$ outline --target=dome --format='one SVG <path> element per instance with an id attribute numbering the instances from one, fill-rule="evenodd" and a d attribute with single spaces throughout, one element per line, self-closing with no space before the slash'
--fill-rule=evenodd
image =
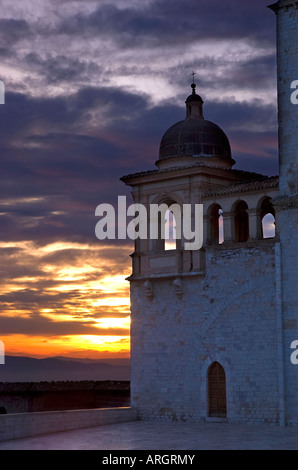
<path id="1" fill-rule="evenodd" d="M 203 101 L 201 97 L 202 96 L 200 96 L 195 93 L 194 93 L 190 95 L 189 95 L 187 99 L 186 98 L 186 103 L 189 103 L 194 101 L 201 102 L 203 105 Z"/>
<path id="2" fill-rule="evenodd" d="M 186 117 L 183 121 L 179 121 L 168 129 L 163 136 L 160 143 L 158 166 L 166 160 L 170 161 L 174 159 L 173 165 L 178 164 L 177 159 L 181 160 L 180 156 L 189 159 L 198 158 L 202 160 L 211 159 L 215 164 L 230 167 L 235 163 L 232 158 L 229 140 L 223 130 L 217 125 L 203 118 L 203 100 L 195 91 L 196 84 L 192 83 L 192 94 L 187 97 L 186 102 Z"/>
<path id="3" fill-rule="evenodd" d="M 219 158 L 231 159 L 231 151 L 229 141 L 227 137 L 221 128 L 215 124 L 207 120 L 201 119 L 186 119 L 175 124 L 168 129 L 162 138 L 160 145 L 159 156 L 159 160 L 171 157 L 188 156 L 221 157 Z"/>

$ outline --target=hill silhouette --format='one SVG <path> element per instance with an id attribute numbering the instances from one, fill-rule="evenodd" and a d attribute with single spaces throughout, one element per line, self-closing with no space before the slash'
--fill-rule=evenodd
<path id="1" fill-rule="evenodd" d="M 73 381 L 92 380 L 99 381 L 104 380 L 127 381 L 130 377 L 129 359 L 100 361 L 98 360 L 55 357 L 38 359 L 30 357 L 16 356 L 5 356 L 5 364 L 0 365 L 0 382 L 29 382 L 52 381 Z"/>

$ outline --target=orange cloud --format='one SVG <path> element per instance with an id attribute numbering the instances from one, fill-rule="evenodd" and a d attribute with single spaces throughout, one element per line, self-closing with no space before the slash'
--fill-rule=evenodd
<path id="1" fill-rule="evenodd" d="M 86 245 L 75 243 L 56 243 L 44 246 L 38 246 L 32 242 L 25 241 L 14 243 L 0 243 L 3 255 L 0 276 L 1 283 L 0 294 L 0 304 L 2 313 L 0 319 L 1 338 L 6 345 L 6 354 L 24 354 L 33 356 L 48 355 L 61 355 L 76 351 L 84 355 L 87 350 L 93 357 L 105 353 L 126 356 L 129 352 L 130 304 L 128 283 L 125 279 L 130 273 L 130 264 L 128 254 L 132 247 L 123 246 L 106 247 L 102 245 Z"/>

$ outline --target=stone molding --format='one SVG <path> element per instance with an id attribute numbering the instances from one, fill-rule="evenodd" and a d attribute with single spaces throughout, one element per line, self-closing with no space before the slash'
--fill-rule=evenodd
<path id="1" fill-rule="evenodd" d="M 267 178 L 261 181 L 254 181 L 247 183 L 242 183 L 230 185 L 227 186 L 218 190 L 210 191 L 206 192 L 203 196 L 203 198 L 206 198 L 223 195 L 227 195 L 245 192 L 264 191 L 270 189 L 278 189 L 279 183 L 279 176 Z"/>
<path id="2" fill-rule="evenodd" d="M 290 7 L 293 7 L 298 8 L 298 1 L 296 0 L 286 0 L 282 1 L 283 0 L 279 1 L 278 2 L 268 6 L 268 8 L 269 8 L 276 13 L 280 10 L 282 9 L 286 9 Z"/>
<path id="3" fill-rule="evenodd" d="M 298 195 L 294 195 L 296 196 L 287 196 L 279 197 L 273 200 L 273 205 L 276 211 L 276 212 L 280 212 L 284 210 L 298 209 Z"/>
<path id="4" fill-rule="evenodd" d="M 193 174 L 193 170 L 197 168 L 199 172 L 205 170 L 212 172 L 221 172 L 224 174 L 238 175 L 239 179 L 243 178 L 254 178 L 254 181 L 259 179 L 260 180 L 268 179 L 269 177 L 263 175 L 258 173 L 244 170 L 237 169 L 233 169 L 221 167 L 215 165 L 199 162 L 195 162 L 194 164 L 190 165 L 172 167 L 165 169 L 157 169 L 139 172 L 122 176 L 119 180 L 129 185 L 135 180 L 142 179 L 148 177 L 168 177 L 168 174 L 174 173 L 180 173 L 183 171 L 189 172 L 190 170 Z"/>

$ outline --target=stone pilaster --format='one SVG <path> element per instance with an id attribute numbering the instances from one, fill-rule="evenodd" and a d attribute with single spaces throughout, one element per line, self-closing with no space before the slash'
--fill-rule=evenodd
<path id="1" fill-rule="evenodd" d="M 298 189 L 298 104 L 294 104 L 291 99 L 294 90 L 292 87 L 293 82 L 298 80 L 298 1 L 288 0 L 281 0 L 270 7 L 276 13 L 277 29 L 277 77 L 278 99 L 279 148 L 279 161 L 280 177 L 279 184 L 281 196 L 296 194 Z"/>
<path id="2" fill-rule="evenodd" d="M 276 212 L 277 224 L 280 235 L 281 305 L 281 311 L 283 326 L 284 376 L 285 424 L 298 425 L 297 391 L 298 387 L 298 367 L 291 363 L 291 342 L 298 340 L 298 275 L 297 271 L 298 261 L 298 134 L 298 105 L 291 99 L 293 91 L 292 84 L 298 80 L 298 1 L 286 0 L 281 0 L 270 7 L 276 13 L 277 27 L 277 77 L 278 99 L 279 149 L 279 169 L 280 173 L 279 186 L 280 197 L 274 200 L 274 204 Z"/>

